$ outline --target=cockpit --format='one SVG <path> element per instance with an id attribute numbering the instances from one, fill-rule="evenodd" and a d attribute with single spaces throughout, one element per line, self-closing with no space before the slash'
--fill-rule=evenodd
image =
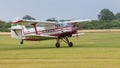
<path id="1" fill-rule="evenodd" d="M 54 26 L 58 28 L 68 27 L 72 27 L 73 25 L 73 23 L 59 23 Z"/>

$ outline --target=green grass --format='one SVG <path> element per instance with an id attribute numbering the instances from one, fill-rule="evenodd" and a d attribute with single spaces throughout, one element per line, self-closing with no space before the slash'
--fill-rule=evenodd
<path id="1" fill-rule="evenodd" d="M 28 41 L 24 41 L 24 44 L 22 45 L 19 44 L 20 40 L 18 40 L 14 39 L 9 36 L 1 35 L 0 38 L 0 68 L 120 68 L 120 33 L 118 32 L 112 32 L 108 33 L 86 33 L 86 34 L 81 36 L 77 39 L 74 37 L 69 39 L 74 43 L 74 47 L 70 48 L 66 44 L 62 42 L 61 44 L 61 48 L 56 48 L 55 46 L 56 40 L 52 40 L 40 41 L 37 42 L 33 41 L 34 42 Z"/>

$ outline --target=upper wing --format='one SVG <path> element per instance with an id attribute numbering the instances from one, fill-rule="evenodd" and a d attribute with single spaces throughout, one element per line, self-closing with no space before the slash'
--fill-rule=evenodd
<path id="1" fill-rule="evenodd" d="M 24 21 L 32 24 L 33 23 L 37 23 L 38 26 L 45 27 L 46 29 L 55 28 L 56 22 L 45 21 L 33 20 L 24 20 Z"/>
<path id="2" fill-rule="evenodd" d="M 91 21 L 91 19 L 85 19 L 83 20 L 79 20 L 69 21 L 64 22 L 66 23 L 73 23 L 80 22 Z"/>
<path id="3" fill-rule="evenodd" d="M 24 20 L 22 21 L 34 23 L 33 22 L 39 23 L 50 24 L 56 24 L 56 22 L 45 21 L 35 20 Z"/>
<path id="4" fill-rule="evenodd" d="M 31 27 L 31 24 L 36 23 L 37 23 L 37 26 L 46 27 L 46 29 L 54 28 L 56 24 L 56 22 L 45 21 L 33 20 L 29 20 L 19 19 L 14 21 L 13 20 L 12 24 L 16 24 L 17 23 L 21 25 L 24 25 L 28 27 Z"/>

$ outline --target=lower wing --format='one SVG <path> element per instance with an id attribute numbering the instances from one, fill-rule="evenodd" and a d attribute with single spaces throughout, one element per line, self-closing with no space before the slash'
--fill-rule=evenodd
<path id="1" fill-rule="evenodd" d="M 25 36 L 25 40 L 30 40 L 35 41 L 42 40 L 55 39 L 57 38 L 54 36 L 42 35 L 28 35 L 30 36 Z"/>

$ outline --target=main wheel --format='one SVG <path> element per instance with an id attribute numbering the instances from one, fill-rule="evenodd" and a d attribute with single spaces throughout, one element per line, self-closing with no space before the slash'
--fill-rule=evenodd
<path id="1" fill-rule="evenodd" d="M 60 47 L 60 43 L 56 43 L 56 47 L 59 48 Z"/>
<path id="2" fill-rule="evenodd" d="M 68 43 L 69 47 L 72 47 L 74 45 L 72 44 L 74 43 L 70 42 Z"/>

